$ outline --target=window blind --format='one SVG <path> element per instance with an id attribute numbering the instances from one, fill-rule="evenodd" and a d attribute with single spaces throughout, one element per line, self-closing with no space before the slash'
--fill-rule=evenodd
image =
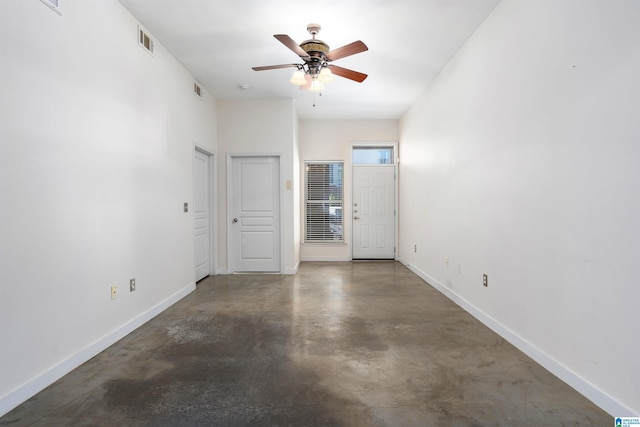
<path id="1" fill-rule="evenodd" d="M 305 242 L 344 242 L 343 223 L 343 162 L 305 162 Z"/>

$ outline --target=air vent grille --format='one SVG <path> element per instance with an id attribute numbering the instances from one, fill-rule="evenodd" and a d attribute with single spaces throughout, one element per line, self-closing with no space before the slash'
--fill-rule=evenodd
<path id="1" fill-rule="evenodd" d="M 139 45 L 149 52 L 151 54 L 153 54 L 154 50 L 154 42 L 150 35 L 145 29 L 140 26 L 138 26 L 139 34 L 139 40 L 138 38 Z"/>
<path id="2" fill-rule="evenodd" d="M 194 82 L 194 92 L 198 97 L 202 97 L 202 92 L 201 88 L 198 84 Z"/>
<path id="3" fill-rule="evenodd" d="M 42 2 L 48 6 L 53 10 L 60 15 L 62 15 L 62 0 L 41 0 Z"/>

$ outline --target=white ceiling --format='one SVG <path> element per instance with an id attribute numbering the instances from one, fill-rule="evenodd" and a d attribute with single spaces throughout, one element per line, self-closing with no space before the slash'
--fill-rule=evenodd
<path id="1" fill-rule="evenodd" d="M 293 98 L 301 119 L 394 119 L 400 116 L 497 5 L 500 0 L 321 0 L 317 1 L 267 0 L 119 0 L 159 42 L 172 53 L 216 99 Z M 250 67 L 302 62 L 295 54 L 274 38 L 273 34 L 287 34 L 298 43 L 311 38 L 305 27 L 312 22 L 321 24 L 322 29 L 318 37 L 334 49 L 360 39 L 369 47 L 368 51 L 337 60 L 333 64 L 368 74 L 365 82 L 359 83 L 339 77 L 327 85 L 321 98 L 316 95 L 314 108 L 314 95 L 288 83 L 294 68 L 255 72 Z M 251 86 L 248 90 L 240 90 L 239 85 L 245 83 Z"/>

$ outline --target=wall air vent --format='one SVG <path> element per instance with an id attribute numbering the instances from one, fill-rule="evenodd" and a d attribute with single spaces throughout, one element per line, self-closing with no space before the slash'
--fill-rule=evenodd
<path id="1" fill-rule="evenodd" d="M 62 15 L 62 0 L 41 0 L 41 1 L 53 10 L 60 15 Z"/>
<path id="2" fill-rule="evenodd" d="M 138 38 L 139 45 L 145 49 L 148 52 L 153 55 L 154 49 L 154 42 L 150 35 L 144 28 L 139 25 L 138 30 L 139 35 Z"/>
<path id="3" fill-rule="evenodd" d="M 199 83 L 194 82 L 194 92 L 198 97 L 202 97 L 202 91 L 200 85 L 197 84 Z"/>

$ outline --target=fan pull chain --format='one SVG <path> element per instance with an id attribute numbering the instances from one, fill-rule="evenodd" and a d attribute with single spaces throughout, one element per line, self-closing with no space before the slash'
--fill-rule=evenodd
<path id="1" fill-rule="evenodd" d="M 316 101 L 315 103 L 316 99 L 316 93 L 313 93 L 313 107 L 316 107 Z M 319 95 L 317 96 L 322 96 L 322 92 L 321 92 L 317 94 Z"/>

